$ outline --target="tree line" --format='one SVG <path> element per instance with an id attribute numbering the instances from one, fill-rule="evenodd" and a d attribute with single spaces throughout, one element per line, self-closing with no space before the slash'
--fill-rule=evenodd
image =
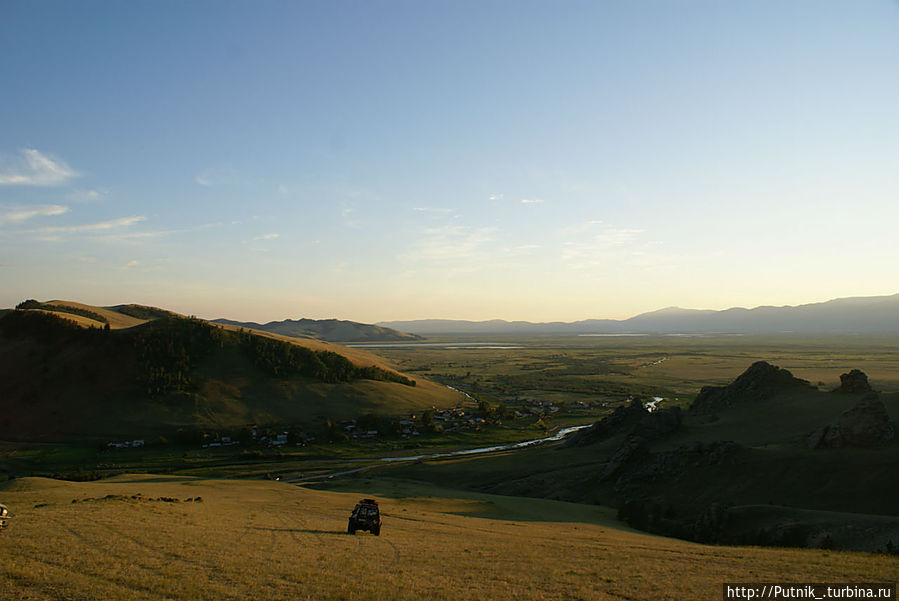
<path id="1" fill-rule="evenodd" d="M 330 351 L 318 351 L 279 340 L 264 337 L 242 329 L 237 333 L 241 347 L 260 369 L 275 377 L 298 375 L 314 378 L 329 383 L 345 382 L 356 379 L 365 379 L 396 382 L 408 386 L 415 386 L 415 381 L 401 375 L 375 366 L 358 367 L 343 355 Z"/>
<path id="2" fill-rule="evenodd" d="M 101 323 L 108 324 L 107 318 L 93 311 L 83 308 L 66 305 L 54 305 L 47 303 L 42 303 L 34 299 L 28 299 L 16 305 L 16 309 L 24 310 L 37 309 L 41 309 L 49 311 L 67 313 L 82 316 L 97 321 Z"/>
<path id="3" fill-rule="evenodd" d="M 53 314 L 38 311 L 12 310 L 0 320 L 0 333 L 10 337 L 31 337 L 50 342 L 76 338 L 93 346 L 102 342 L 108 353 L 127 353 L 129 344 L 135 358 L 138 381 L 150 397 L 194 390 L 192 372 L 205 358 L 229 345 L 236 345 L 258 369 L 274 377 L 304 376 L 328 383 L 336 383 L 362 379 L 394 382 L 415 387 L 415 381 L 397 373 L 374 366 L 359 367 L 340 354 L 330 351 L 319 351 L 258 335 L 248 331 L 231 332 L 194 317 L 167 317 L 111 334 L 108 329 L 82 328 L 72 321 Z M 27 301 L 21 305 L 34 306 Z"/>

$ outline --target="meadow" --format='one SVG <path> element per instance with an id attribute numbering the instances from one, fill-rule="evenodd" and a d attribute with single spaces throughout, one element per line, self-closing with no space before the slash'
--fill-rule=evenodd
<path id="1" fill-rule="evenodd" d="M 630 395 L 655 395 L 668 397 L 674 404 L 688 405 L 704 385 L 725 385 L 756 361 L 763 360 L 786 369 L 824 390 L 837 388 L 840 375 L 856 368 L 866 372 L 874 389 L 890 392 L 899 391 L 899 340 L 894 336 L 805 336 L 782 334 L 773 335 L 618 336 L 530 337 L 497 336 L 490 347 L 464 347 L 465 343 L 476 338 L 457 337 L 441 339 L 447 346 L 383 346 L 366 349 L 382 357 L 402 372 L 422 375 L 434 380 L 457 382 L 467 389 L 499 399 L 507 395 L 522 395 L 551 400 L 617 400 Z"/>
<path id="2" fill-rule="evenodd" d="M 346 518 L 362 492 L 313 490 L 284 483 L 127 475 L 99 482 L 79 483 L 32 478 L 17 479 L 0 486 L 0 493 L 15 514 L 12 525 L 0 535 L 0 600 L 115 599 L 129 600 L 312 599 L 378 600 L 383 599 L 446 599 L 593 600 L 620 599 L 689 600 L 720 599 L 723 582 L 804 581 L 891 581 L 899 571 L 899 560 L 889 556 L 827 551 L 704 546 L 635 532 L 614 521 L 608 509 L 542 500 L 459 493 L 430 487 L 396 484 L 378 489 L 384 524 L 381 536 L 346 534 Z"/>

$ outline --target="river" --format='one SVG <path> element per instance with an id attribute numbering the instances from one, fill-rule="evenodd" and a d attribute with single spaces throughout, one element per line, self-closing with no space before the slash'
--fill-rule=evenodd
<path id="1" fill-rule="evenodd" d="M 493 452 L 518 449 L 546 442 L 558 441 L 573 433 L 582 429 L 590 427 L 593 424 L 586 424 L 564 428 L 552 436 L 515 443 L 447 452 L 424 454 L 411 456 L 391 457 L 378 459 L 381 462 L 391 462 L 412 461 L 459 456 L 465 456 L 489 453 Z"/>
<path id="2" fill-rule="evenodd" d="M 287 482 L 298 484 L 303 482 L 307 482 L 333 478 L 366 470 L 385 464 L 462 456 L 469 456 L 509 450 L 514 450 L 549 442 L 559 441 L 573 433 L 591 426 L 591 424 L 563 428 L 551 436 L 521 442 L 453 451 L 372 459 L 371 463 L 346 470 L 310 476 L 299 475 L 295 478 L 286 479 Z M 350 459 L 344 460 L 331 460 L 327 462 L 333 464 L 340 463 L 358 463 L 360 460 Z"/>

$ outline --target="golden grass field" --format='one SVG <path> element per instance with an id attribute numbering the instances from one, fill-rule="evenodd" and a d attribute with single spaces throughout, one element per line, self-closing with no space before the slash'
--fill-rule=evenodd
<path id="1" fill-rule="evenodd" d="M 216 481 L 156 476 L 126 476 L 92 483 L 78 483 L 32 478 L 17 479 L 0 486 L 0 499 L 14 514 L 11 525 L 0 536 L 0 600 L 95 599 L 161 600 L 280 599 L 371 599 L 572 600 L 576 599 L 685 600 L 721 599 L 722 582 L 818 581 L 894 582 L 899 574 L 897 557 L 814 550 L 712 547 L 638 533 L 619 526 L 603 508 L 550 501 L 469 494 L 462 498 L 443 498 L 437 489 L 397 489 L 396 496 L 380 497 L 384 524 L 381 536 L 345 534 L 347 514 L 362 494 L 304 489 L 286 483 L 263 481 Z M 158 497 L 178 498 L 180 502 L 158 501 Z M 203 502 L 183 501 L 200 496 Z"/>

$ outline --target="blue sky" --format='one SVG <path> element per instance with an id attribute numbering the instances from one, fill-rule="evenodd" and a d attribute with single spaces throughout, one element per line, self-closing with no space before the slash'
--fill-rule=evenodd
<path id="1" fill-rule="evenodd" d="M 897 293 L 899 207 L 899 3 L 888 1 L 640 1 L 92 2 L 6 2 L 0 7 L 0 307 L 26 298 L 75 300 L 104 305 L 138 301 L 201 316 L 257 320 L 336 317 L 361 321 L 425 318 L 564 320 L 627 316 L 666 306 L 709 308 L 814 302 L 837 297 Z"/>

